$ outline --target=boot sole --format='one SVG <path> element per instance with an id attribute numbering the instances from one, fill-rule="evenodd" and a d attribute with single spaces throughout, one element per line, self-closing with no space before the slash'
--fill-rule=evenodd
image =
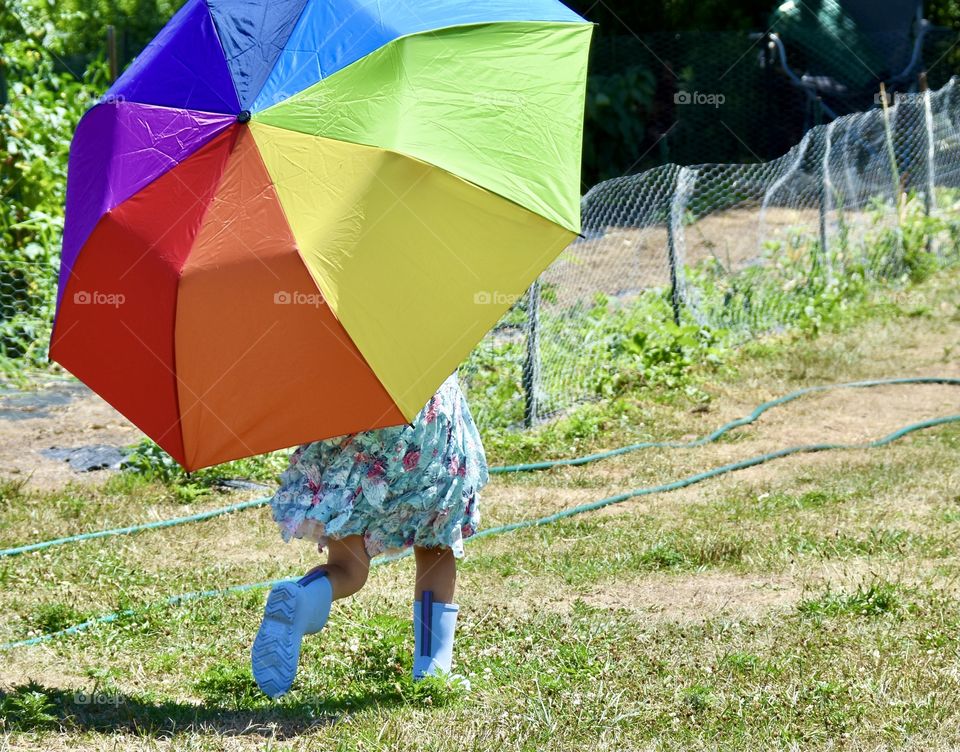
<path id="1" fill-rule="evenodd" d="M 294 582 L 276 584 L 271 591 L 266 602 L 263 621 L 255 639 L 251 652 L 251 662 L 254 679 L 263 692 L 274 699 L 288 692 L 295 679 L 301 646 L 302 636 L 297 634 L 293 627 L 299 586 Z"/>

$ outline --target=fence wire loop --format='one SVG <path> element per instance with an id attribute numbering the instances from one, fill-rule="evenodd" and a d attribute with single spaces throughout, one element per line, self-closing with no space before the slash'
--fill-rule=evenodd
<path id="1" fill-rule="evenodd" d="M 726 332 L 733 342 L 792 327 L 812 313 L 818 300 L 831 297 L 842 303 L 858 284 L 895 286 L 920 277 L 930 264 L 944 265 L 957 262 L 960 231 L 960 92 L 956 77 L 939 90 L 897 95 L 892 103 L 811 128 L 797 145 L 776 160 L 751 164 L 667 165 L 597 184 L 582 199 L 583 232 L 540 277 L 529 299 L 513 307 L 478 348 L 463 370 L 468 391 L 514 391 L 499 401 L 498 412 L 525 426 L 554 416 L 585 400 L 603 396 L 604 380 L 634 368 L 634 354 L 624 336 L 684 323 Z"/>

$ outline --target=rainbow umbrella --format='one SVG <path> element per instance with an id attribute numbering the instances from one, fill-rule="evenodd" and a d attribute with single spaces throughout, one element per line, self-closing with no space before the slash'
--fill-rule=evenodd
<path id="1" fill-rule="evenodd" d="M 189 0 L 80 123 L 71 148 L 58 304 L 49 354 L 156 441 L 185 468 L 193 469 L 314 440 L 408 422 L 503 313 L 579 231 L 579 178 L 586 65 L 592 26 L 555 0 Z"/>

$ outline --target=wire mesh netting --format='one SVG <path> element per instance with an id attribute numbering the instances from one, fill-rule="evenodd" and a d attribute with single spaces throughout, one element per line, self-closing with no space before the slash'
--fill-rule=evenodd
<path id="1" fill-rule="evenodd" d="M 960 221 L 960 89 L 955 78 L 938 91 L 897 96 L 888 106 L 848 115 L 808 131 L 800 143 L 776 160 L 753 164 L 668 165 L 598 184 L 582 199 L 583 235 L 570 245 L 481 344 L 463 369 L 468 389 L 497 410 L 483 419 L 531 423 L 608 392 L 610 382 L 640 368 L 645 333 L 672 327 L 681 333 L 698 328 L 725 331 L 733 341 L 789 327 L 815 314 L 813 302 L 832 297 L 842 300 L 853 285 L 900 285 L 932 266 L 957 261 Z"/>
<path id="2" fill-rule="evenodd" d="M 7 371 L 29 371 L 45 368 L 46 355 L 53 318 L 60 242 L 59 231 L 62 231 L 62 219 L 32 212 L 30 217 L 14 226 L 10 231 L 27 233 L 42 227 L 39 237 L 25 244 L 16 256 L 12 254 L 0 254 L 0 365 Z"/>

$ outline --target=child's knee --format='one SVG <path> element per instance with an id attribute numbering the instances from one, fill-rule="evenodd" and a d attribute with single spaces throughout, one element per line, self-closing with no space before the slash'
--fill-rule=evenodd
<path id="1" fill-rule="evenodd" d="M 349 576 L 351 589 L 356 592 L 363 588 L 367 581 L 369 573 L 369 565 L 359 562 L 355 562 L 352 568 Z"/>
<path id="2" fill-rule="evenodd" d="M 352 558 L 328 561 L 327 570 L 335 570 L 337 597 L 345 597 L 359 591 L 366 583 L 369 572 L 369 564 Z"/>

